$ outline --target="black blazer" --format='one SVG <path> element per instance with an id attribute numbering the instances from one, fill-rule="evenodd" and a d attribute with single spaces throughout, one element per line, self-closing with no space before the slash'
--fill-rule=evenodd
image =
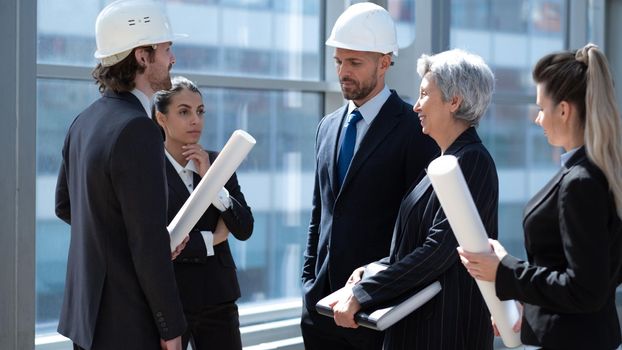
<path id="1" fill-rule="evenodd" d="M 228 240 L 214 246 L 214 255 L 207 258 L 207 252 L 204 240 L 199 231 L 210 231 L 214 232 L 219 218 L 222 217 L 225 223 L 234 237 L 240 240 L 246 240 L 251 236 L 254 222 L 251 211 L 247 204 L 239 186 L 235 173 L 225 185 L 230 195 L 232 206 L 223 213 L 211 205 L 199 220 L 190 234 L 190 239 L 186 247 L 174 261 L 174 266 L 181 299 L 185 310 L 192 310 L 196 312 L 206 306 L 232 302 L 240 297 L 240 290 L 236 273 L 236 267 L 229 247 Z M 186 187 L 170 161 L 166 158 L 166 166 L 168 186 L 168 218 L 169 222 L 173 219 L 190 195 Z M 210 162 L 214 163 L 217 153 L 209 151 Z M 194 173 L 194 182 L 196 186 L 199 182 L 200 177 Z"/>
<path id="2" fill-rule="evenodd" d="M 433 140 L 422 133 L 420 123 L 411 105 L 401 100 L 394 90 L 370 126 L 353 158 L 342 187 L 338 189 L 337 170 L 337 154 L 339 134 L 347 109 L 347 105 L 324 117 L 319 124 L 316 137 L 316 167 L 312 211 L 302 277 L 305 304 L 310 313 L 315 313 L 315 303 L 325 295 L 343 286 L 354 269 L 385 256 L 389 253 L 392 230 L 401 199 L 410 187 L 420 176 L 438 150 Z"/>
<path id="3" fill-rule="evenodd" d="M 139 100 L 129 92 L 118 94 L 108 91 L 79 115 L 70 127 L 65 140 L 56 191 L 56 215 L 72 226 L 64 299 L 57 331 L 85 349 L 159 349 L 160 337 L 167 340 L 182 335 L 186 325 L 175 281 L 166 218 L 166 191 L 163 144 L 159 129 L 148 117 Z"/>
<path id="4" fill-rule="evenodd" d="M 390 264 L 388 268 L 354 286 L 352 291 L 364 310 L 388 303 L 438 280 L 442 286 L 442 291 L 425 305 L 394 325 L 386 331 L 384 349 L 450 350 L 461 349 L 483 350 L 493 348 L 493 336 L 489 313 L 476 284 L 461 264 L 456 250 L 458 243 L 427 176 L 403 199 L 395 227 L 390 256 L 381 262 Z M 468 128 L 444 153 L 456 156 L 485 228 L 496 239 L 498 220 L 498 182 L 495 164 L 479 138 L 475 128 Z"/>
<path id="5" fill-rule="evenodd" d="M 497 295 L 502 299 L 515 299 L 524 302 L 524 309 L 521 338 L 523 343 L 553 349 L 613 349 L 621 343 L 620 329 L 615 303 L 615 290 L 619 282 L 622 254 L 622 226 L 606 179 L 600 169 L 587 158 L 584 148 L 580 148 L 545 187 L 532 198 L 526 206 L 523 224 L 528 262 L 521 261 L 509 255 L 504 258 L 497 271 L 496 282 Z"/>

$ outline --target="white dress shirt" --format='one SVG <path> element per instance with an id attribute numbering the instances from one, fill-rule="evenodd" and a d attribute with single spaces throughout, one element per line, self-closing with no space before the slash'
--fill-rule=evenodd
<path id="1" fill-rule="evenodd" d="M 149 118 L 151 118 L 152 109 L 151 106 L 151 101 L 149 97 L 146 94 L 140 90 L 136 88 L 134 88 L 134 89 L 130 91 L 134 96 L 136 96 L 145 110 Z"/>
<path id="2" fill-rule="evenodd" d="M 361 106 L 356 106 L 353 101 L 349 101 L 346 116 L 342 124 L 342 128 L 338 142 L 341 146 L 341 141 L 346 129 L 348 116 L 354 109 L 358 109 L 364 119 L 357 123 L 357 131 L 354 152 L 355 155 L 363 138 L 382 107 L 391 95 L 389 88 L 385 85 L 383 89 L 375 96 Z M 340 147 L 338 147 L 338 154 L 340 151 Z"/>

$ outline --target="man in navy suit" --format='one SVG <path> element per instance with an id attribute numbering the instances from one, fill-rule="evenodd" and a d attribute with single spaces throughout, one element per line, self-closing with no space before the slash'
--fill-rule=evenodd
<path id="1" fill-rule="evenodd" d="M 181 349 L 181 336 L 186 326 L 171 261 L 170 240 L 167 230 L 167 197 L 163 147 L 160 131 L 150 119 L 150 98 L 156 90 L 170 87 L 169 71 L 175 61 L 171 48 L 172 35 L 168 20 L 159 6 L 152 1 L 128 0 L 111 3 L 98 16 L 96 26 L 97 50 L 95 57 L 101 61 L 92 72 L 103 95 L 76 117 L 69 129 L 65 140 L 56 191 L 56 215 L 71 226 L 71 240 L 68 259 L 65 292 L 58 328 L 59 333 L 71 339 L 76 349 Z"/>
<path id="2" fill-rule="evenodd" d="M 363 328 L 347 329 L 337 327 L 333 319 L 318 314 L 314 308 L 318 300 L 343 286 L 354 269 L 389 255 L 393 227 L 402 198 L 439 150 L 430 137 L 422 134 L 420 123 L 410 104 L 405 102 L 385 85 L 384 78 L 398 50 L 395 25 L 388 12 L 380 6 L 370 3 L 359 3 L 349 7 L 338 19 L 326 44 L 335 48 L 334 57 L 342 92 L 349 103 L 321 119 L 316 136 L 316 169 L 312 211 L 302 277 L 304 297 L 301 327 L 306 349 L 380 349 L 382 345 L 382 333 Z"/>

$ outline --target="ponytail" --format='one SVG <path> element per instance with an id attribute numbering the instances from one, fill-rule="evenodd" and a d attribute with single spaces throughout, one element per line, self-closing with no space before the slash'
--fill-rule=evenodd
<path id="1" fill-rule="evenodd" d="M 591 161 L 599 167 L 607 179 L 616 205 L 618 216 L 622 219 L 622 136 L 619 110 L 614 93 L 614 86 L 606 58 L 596 45 L 590 43 L 576 52 L 576 60 L 583 63 L 587 66 L 587 82 L 585 100 L 586 111 L 585 120 L 585 145 L 587 154 Z"/>

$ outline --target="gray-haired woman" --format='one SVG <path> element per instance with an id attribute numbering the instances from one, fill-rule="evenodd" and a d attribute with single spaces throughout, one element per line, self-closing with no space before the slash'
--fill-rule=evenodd
<path id="1" fill-rule="evenodd" d="M 350 279 L 351 292 L 333 306 L 336 324 L 346 327 L 357 327 L 352 315 L 361 310 L 368 310 L 414 292 L 438 280 L 444 288 L 434 298 L 387 330 L 384 343 L 384 349 L 493 349 L 493 332 L 490 322 L 490 316 L 475 282 L 462 267 L 456 251 L 458 244 L 437 198 L 426 175 L 403 199 L 395 226 L 390 256 L 380 261 L 390 266 L 372 277 L 361 279 L 362 268 L 355 270 Z M 461 50 L 452 50 L 431 56 L 424 55 L 418 60 L 417 71 L 422 78 L 419 98 L 414 108 L 418 113 L 424 132 L 435 140 L 443 153 L 456 156 L 487 232 L 495 238 L 497 230 L 498 184 L 496 169 L 493 160 L 479 138 L 475 128 L 490 102 L 494 86 L 494 77 L 489 68 L 480 57 Z"/>

